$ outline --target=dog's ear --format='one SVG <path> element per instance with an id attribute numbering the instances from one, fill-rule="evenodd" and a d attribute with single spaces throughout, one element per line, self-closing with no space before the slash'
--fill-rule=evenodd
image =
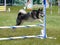
<path id="1" fill-rule="evenodd" d="M 41 8 L 37 9 L 40 10 L 40 9 Z"/>
<path id="2" fill-rule="evenodd" d="M 39 9 L 42 11 L 43 11 L 43 8 Z"/>

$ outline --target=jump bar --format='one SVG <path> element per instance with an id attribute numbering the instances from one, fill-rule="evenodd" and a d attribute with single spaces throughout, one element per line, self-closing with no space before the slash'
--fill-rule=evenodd
<path id="1" fill-rule="evenodd" d="M 28 28 L 38 26 L 42 26 L 43 27 L 45 25 L 41 24 L 37 24 L 35 25 L 30 25 L 22 26 L 24 25 L 20 26 L 4 26 L 0 27 L 0 29 L 5 28 Z"/>

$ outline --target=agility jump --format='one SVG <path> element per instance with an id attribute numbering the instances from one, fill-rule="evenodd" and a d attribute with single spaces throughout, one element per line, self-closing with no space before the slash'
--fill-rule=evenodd
<path id="1" fill-rule="evenodd" d="M 44 12 L 43 10 L 44 14 L 44 21 L 43 22 L 45 23 L 42 24 L 32 25 L 20 26 L 8 26 L 0 27 L 1 28 L 22 28 L 26 27 L 24 28 L 28 27 L 26 28 L 37 26 L 43 26 L 43 29 L 41 30 L 41 34 L 37 35 L 25 36 L 12 37 L 6 38 L 0 38 L 0 40 L 9 40 L 18 39 L 23 38 L 21 39 L 26 38 L 36 38 L 47 39 L 45 38 L 53 39 L 57 39 L 52 37 L 47 37 L 46 32 L 46 0 L 43 0 L 44 4 Z"/>
<path id="2" fill-rule="evenodd" d="M 0 11 L 6 11 L 6 0 L 1 0 L 5 3 L 1 4 L 0 5 Z"/>

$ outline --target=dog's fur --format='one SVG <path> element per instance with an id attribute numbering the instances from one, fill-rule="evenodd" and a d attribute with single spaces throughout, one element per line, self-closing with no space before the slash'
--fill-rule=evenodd
<path id="1" fill-rule="evenodd" d="M 21 11 L 20 9 L 16 20 L 16 25 L 20 25 L 21 24 L 23 20 L 28 20 L 30 16 L 32 19 L 39 19 L 41 21 L 39 17 L 39 14 L 42 18 L 43 17 L 42 13 L 43 15 L 43 9 L 33 10 L 32 11 L 27 13 L 26 11 L 22 9 Z"/>

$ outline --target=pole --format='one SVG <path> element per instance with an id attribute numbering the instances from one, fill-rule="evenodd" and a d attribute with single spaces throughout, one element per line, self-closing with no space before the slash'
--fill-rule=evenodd
<path id="1" fill-rule="evenodd" d="M 4 0 L 5 12 L 6 10 L 6 0 Z"/>
<path id="2" fill-rule="evenodd" d="M 60 0 L 58 0 L 58 14 L 60 14 Z"/>
<path id="3" fill-rule="evenodd" d="M 44 33 L 44 38 L 46 38 L 46 0 L 43 1 L 44 5 L 44 29 L 43 27 Z"/>
<path id="4" fill-rule="evenodd" d="M 51 3 L 51 7 L 50 8 L 51 12 L 50 12 L 52 16 L 52 0 L 49 2 Z"/>

